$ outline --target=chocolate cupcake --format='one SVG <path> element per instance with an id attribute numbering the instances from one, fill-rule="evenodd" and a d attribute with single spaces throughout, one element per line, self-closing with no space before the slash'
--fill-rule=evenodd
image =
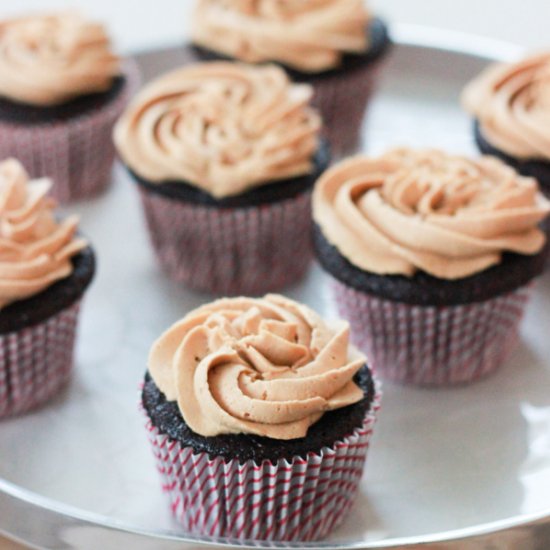
<path id="1" fill-rule="evenodd" d="M 377 158 L 355 157 L 332 168 L 321 177 L 314 191 L 315 248 L 321 264 L 330 275 L 340 314 L 351 322 L 353 340 L 368 356 L 377 373 L 393 381 L 423 385 L 444 385 L 470 382 L 495 370 L 503 361 L 517 339 L 518 327 L 528 298 L 530 283 L 543 271 L 545 256 L 545 235 L 537 226 L 550 214 L 550 202 L 539 192 L 536 180 L 521 176 L 497 159 L 489 157 L 473 160 L 449 155 L 436 150 L 420 151 L 397 149 Z"/>
<path id="2" fill-rule="evenodd" d="M 476 142 L 483 153 L 498 157 L 522 175 L 534 177 L 538 180 L 542 191 L 546 196 L 550 197 L 550 129 L 547 118 L 550 114 L 550 52 L 532 56 L 515 63 L 500 63 L 491 66 L 470 83 L 465 89 L 462 98 L 465 109 L 475 117 L 474 130 Z"/>
<path id="3" fill-rule="evenodd" d="M 227 58 L 253 63 L 273 62 L 282 65 L 296 81 L 311 84 L 315 90 L 313 105 L 319 109 L 324 119 L 326 132 L 334 155 L 339 157 L 356 151 L 360 145 L 361 128 L 368 102 L 377 80 L 381 62 L 391 46 L 386 26 L 380 19 L 374 17 L 365 6 L 363 0 L 317 0 L 310 2 L 280 2 L 276 0 L 263 0 L 259 2 L 242 2 L 238 0 L 198 0 L 194 11 L 191 28 L 194 51 L 203 60 Z"/>
<path id="4" fill-rule="evenodd" d="M 273 66 L 260 68 L 225 62 L 188 66 L 164 75 L 147 85 L 133 100 L 115 127 L 114 138 L 119 154 L 138 184 L 153 244 L 161 265 L 171 278 L 194 288 L 220 294 L 260 294 L 295 282 L 305 273 L 311 258 L 310 226 L 311 220 L 310 192 L 316 179 L 328 164 L 328 152 L 319 139 L 321 117 L 308 105 L 312 91 L 308 85 L 292 85 L 283 71 Z"/>
<path id="5" fill-rule="evenodd" d="M 93 252 L 85 240 L 76 234 L 78 220 L 74 216 L 58 221 L 54 214 L 55 201 L 47 195 L 52 182 L 46 179 L 30 181 L 22 165 L 13 159 L 0 162 L 0 418 L 22 413 L 38 406 L 56 394 L 69 378 L 72 366 L 74 343 L 80 301 L 93 276 L 95 264 Z"/>
<path id="6" fill-rule="evenodd" d="M 103 27 L 72 13 L 30 16 L 0 21 L 0 158 L 15 157 L 24 163 L 32 178 L 46 174 L 53 179 L 52 195 L 64 203 L 93 196 L 104 190 L 109 182 L 114 156 L 114 149 L 110 137 L 115 121 L 122 111 L 137 78 L 137 66 L 129 61 L 123 65 L 120 59 L 111 53 L 109 41 Z"/>
<path id="7" fill-rule="evenodd" d="M 152 347 L 142 395 L 149 436 L 173 513 L 186 530 L 210 536 L 222 536 L 250 540 L 307 541 L 324 537 L 343 520 L 353 501 L 362 472 L 380 401 L 379 388 L 366 365 L 364 357 L 348 345 L 349 326 L 345 323 L 333 330 L 312 310 L 281 296 L 269 295 L 260 299 L 240 298 L 222 299 L 196 309 L 166 331 Z"/>

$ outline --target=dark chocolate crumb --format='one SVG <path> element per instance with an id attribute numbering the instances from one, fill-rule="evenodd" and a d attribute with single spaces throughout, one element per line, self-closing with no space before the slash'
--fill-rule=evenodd
<path id="1" fill-rule="evenodd" d="M 318 178 L 329 165 L 330 157 L 329 144 L 323 139 L 314 159 L 315 168 L 311 174 L 274 182 L 254 188 L 239 195 L 218 199 L 190 183 L 182 181 L 167 181 L 159 183 L 151 182 L 143 178 L 128 168 L 128 170 L 138 184 L 143 188 L 148 191 L 168 198 L 215 208 L 240 208 L 253 207 L 263 204 L 267 204 L 292 198 L 310 190 Z"/>
<path id="2" fill-rule="evenodd" d="M 260 436 L 245 434 L 230 434 L 211 437 L 204 437 L 193 432 L 183 420 L 176 402 L 166 400 L 147 372 L 142 392 L 142 402 L 146 413 L 155 427 L 183 445 L 192 447 L 196 453 L 205 452 L 212 457 L 220 456 L 227 460 L 236 459 L 242 462 L 253 460 L 258 464 L 267 461 L 275 462 L 280 459 L 290 459 L 296 456 L 305 456 L 309 453 L 319 453 L 323 447 L 329 447 L 349 434 L 362 425 L 366 413 L 370 408 L 374 398 L 374 384 L 370 370 L 365 366 L 356 374 L 355 381 L 364 391 L 364 398 L 358 403 L 339 409 L 324 413 L 320 420 L 310 427 L 306 437 L 292 440 L 277 440 Z"/>
<path id="3" fill-rule="evenodd" d="M 363 67 L 379 60 L 389 52 L 392 44 L 386 24 L 380 18 L 374 18 L 367 27 L 366 32 L 368 34 L 370 47 L 366 54 L 355 54 L 351 53 L 343 55 L 342 62 L 338 67 L 317 73 L 307 73 L 281 64 L 293 80 L 300 82 L 309 82 L 313 84 L 316 80 L 324 77 L 347 72 L 356 68 Z M 233 60 L 233 58 L 197 45 L 190 45 L 189 49 L 194 54 L 198 61 L 206 61 Z"/>
<path id="4" fill-rule="evenodd" d="M 70 276 L 57 282 L 42 292 L 27 299 L 14 302 L 0 310 L 0 334 L 16 331 L 39 323 L 56 313 L 68 307 L 81 298 L 92 279 L 95 271 L 95 256 L 91 248 L 87 247 L 72 259 L 74 269 Z"/>
<path id="5" fill-rule="evenodd" d="M 479 122 L 475 119 L 474 124 L 474 131 L 476 143 L 483 154 L 495 156 L 513 168 L 522 175 L 536 178 L 540 185 L 542 191 L 546 196 L 550 196 L 550 161 L 540 160 L 530 160 L 518 159 L 511 156 L 492 145 L 483 135 L 481 131 Z"/>
<path id="6" fill-rule="evenodd" d="M 49 124 L 54 122 L 61 121 L 80 116 L 98 109 L 112 101 L 122 92 L 126 81 L 126 77 L 120 76 L 114 79 L 111 88 L 103 92 L 84 95 L 70 100 L 60 105 L 48 106 L 38 106 L 16 102 L 6 98 L 0 98 L 0 120 L 15 123 L 29 125 Z"/>
<path id="7" fill-rule="evenodd" d="M 314 223 L 313 232 L 313 239 L 316 256 L 322 267 L 338 280 L 355 289 L 384 299 L 416 305 L 435 306 L 456 305 L 483 301 L 515 290 L 528 283 L 543 272 L 548 253 L 546 248 L 534 256 L 515 254 L 504 254 L 502 262 L 480 273 L 458 280 L 443 280 L 420 271 L 411 277 L 396 275 L 380 275 L 364 271 L 350 263 L 336 248 L 327 241 L 318 225 Z"/>

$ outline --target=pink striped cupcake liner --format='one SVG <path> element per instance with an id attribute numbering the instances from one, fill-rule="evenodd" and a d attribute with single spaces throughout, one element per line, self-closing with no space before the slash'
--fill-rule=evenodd
<path id="1" fill-rule="evenodd" d="M 135 62 L 128 60 L 123 67 L 126 80 L 124 87 L 114 99 L 103 106 L 93 111 L 64 120 L 50 123 L 24 124 L 0 121 L 0 159 L 14 157 L 21 161 L 32 178 L 47 177 L 52 178 L 53 184 L 50 192 L 61 204 L 93 197 L 105 191 L 111 179 L 111 172 L 116 152 L 112 140 L 112 128 L 139 83 L 139 71 Z"/>
<path id="2" fill-rule="evenodd" d="M 252 460 L 241 464 L 236 460 L 225 461 L 222 457 L 210 458 L 207 453 L 198 453 L 163 434 L 148 420 L 146 427 L 164 489 L 169 498 L 172 513 L 187 532 L 214 537 L 225 537 L 248 540 L 308 541 L 323 538 L 343 521 L 348 510 L 353 504 L 362 474 L 381 399 L 380 386 L 377 382 L 375 398 L 362 426 L 329 448 L 323 448 L 319 454 L 311 453 L 304 457 L 295 457 L 290 460 L 279 460 L 276 464 L 266 461 L 259 465 Z"/>
<path id="3" fill-rule="evenodd" d="M 532 285 L 521 287 L 514 291 L 482 302 L 450 306 L 418 306 L 382 299 L 354 289 L 332 278 L 333 290 L 340 315 L 350 322 L 353 342 L 368 355 L 370 367 L 381 377 L 398 383 L 431 386 L 445 386 L 469 383 L 494 372 L 502 363 L 517 344 L 519 327 L 530 293 Z"/>
<path id="4" fill-rule="evenodd" d="M 152 242 L 161 267 L 171 279 L 195 289 L 221 295 L 257 295 L 279 289 L 297 281 L 305 274 L 312 256 L 310 229 L 311 217 L 311 192 L 304 192 L 292 198 L 250 207 L 221 208 L 205 206 L 168 198 L 140 187 L 141 197 Z"/>
<path id="5" fill-rule="evenodd" d="M 362 129 L 370 100 L 374 94 L 384 60 L 382 60 L 349 71 L 345 75 L 340 74 L 328 75 L 321 80 L 314 82 L 314 95 L 311 104 L 318 109 L 323 116 L 324 132 L 330 144 L 332 158 L 335 160 L 360 151 L 362 146 Z"/>
<path id="6" fill-rule="evenodd" d="M 12 332 L 0 335 L 0 418 L 21 414 L 39 406 L 54 396 L 68 381 L 72 370 L 74 345 L 80 302 L 76 302 L 40 323 Z"/>

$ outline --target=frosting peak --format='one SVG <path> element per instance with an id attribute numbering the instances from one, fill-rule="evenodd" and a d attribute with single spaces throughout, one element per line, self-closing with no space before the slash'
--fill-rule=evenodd
<path id="1" fill-rule="evenodd" d="M 319 72 L 339 66 L 344 53 L 364 53 L 369 49 L 366 27 L 371 17 L 362 0 L 314 0 L 289 2 L 284 0 L 198 0 L 192 23 L 192 39 L 199 45 L 249 63 L 276 61 L 304 72 Z"/>
<path id="2" fill-rule="evenodd" d="M 21 164 L 13 158 L 0 162 L 0 309 L 12 302 L 24 299 L 39 293 L 55 282 L 68 276 L 72 273 L 71 257 L 88 245 L 83 239 L 75 238 L 78 218 L 72 216 L 60 222 L 56 221 L 54 214 L 55 201 L 47 195 L 52 183 L 47 179 L 28 181 L 28 176 Z"/>
<path id="3" fill-rule="evenodd" d="M 112 84 L 112 79 L 120 73 L 119 59 L 111 53 L 109 40 L 102 25 L 87 21 L 76 13 L 69 12 L 57 14 L 25 17 L 7 20 L 0 22 L 0 96 L 19 102 L 41 106 L 49 106 L 59 104 L 78 96 L 107 90 Z"/>
<path id="4" fill-rule="evenodd" d="M 193 431 L 204 436 L 237 433 L 255 434 L 277 439 L 293 439 L 305 436 L 309 427 L 319 419 L 325 411 L 344 407 L 363 399 L 363 392 L 351 379 L 365 363 L 365 357 L 357 353 L 353 358 L 348 347 L 349 328 L 346 323 L 337 331 L 330 330 L 316 313 L 302 305 L 278 295 L 268 295 L 260 299 L 243 298 L 221 299 L 196 309 L 166 331 L 153 346 L 149 359 L 149 371 L 157 386 L 169 400 L 177 400 L 182 417 Z"/>
<path id="5" fill-rule="evenodd" d="M 235 63 L 205 63 L 182 68 L 164 75 L 149 84 L 135 97 L 115 127 L 114 139 L 121 157 L 130 168 L 147 180 L 160 183 L 172 180 L 189 182 L 218 198 L 239 194 L 252 187 L 305 174 L 312 170 L 321 125 L 320 116 L 308 106 L 313 90 L 307 85 L 292 85 L 283 70 L 273 66 L 253 67 Z"/>
<path id="6" fill-rule="evenodd" d="M 372 273 L 412 275 L 419 270 L 444 279 L 456 279 L 472 275 L 500 262 L 503 253 L 536 254 L 544 247 L 545 235 L 537 226 L 550 212 L 550 202 L 539 193 L 536 180 L 520 176 L 500 161 L 490 157 L 471 160 L 433 150 L 419 151 L 398 148 L 376 159 L 358 156 L 333 167 L 320 178 L 314 191 L 314 218 L 328 240 L 353 264 Z"/>
<path id="7" fill-rule="evenodd" d="M 484 137 L 495 147 L 516 158 L 550 160 L 550 53 L 544 53 L 527 58 L 517 63 L 502 63 L 493 65 L 483 72 L 465 88 L 462 98 L 465 109 L 477 119 Z"/>

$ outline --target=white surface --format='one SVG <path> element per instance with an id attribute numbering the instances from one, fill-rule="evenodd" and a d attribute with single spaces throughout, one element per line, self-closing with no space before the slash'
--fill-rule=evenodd
<path id="1" fill-rule="evenodd" d="M 462 31 L 510 41 L 533 48 L 550 47 L 548 24 L 550 20 L 550 0 L 370 0 L 369 4 L 374 11 L 397 23 L 412 23 Z M 32 10 L 47 10 L 62 7 L 81 8 L 84 12 L 109 22 L 112 36 L 123 51 L 139 50 L 164 45 L 172 45 L 183 39 L 188 27 L 188 17 L 192 4 L 191 0 L 0 0 L 0 17 Z"/>

